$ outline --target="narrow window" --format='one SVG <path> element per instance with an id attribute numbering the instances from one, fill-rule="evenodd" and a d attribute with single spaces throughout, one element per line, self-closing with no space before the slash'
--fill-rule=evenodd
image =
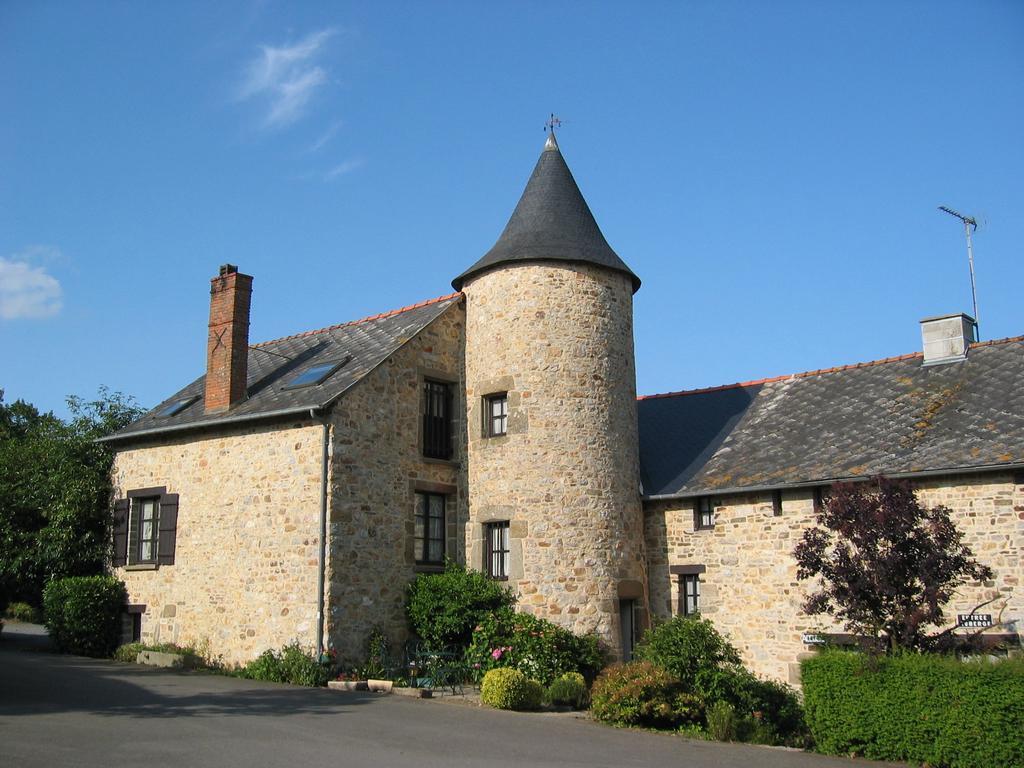
<path id="1" fill-rule="evenodd" d="M 816 486 L 813 490 L 813 508 L 815 513 L 819 513 L 823 511 L 829 500 L 829 491 L 827 487 L 823 486 Z"/>
<path id="2" fill-rule="evenodd" d="M 445 544 L 445 496 L 438 494 L 417 492 L 414 528 L 415 542 L 415 559 L 418 564 L 440 564 L 444 562 Z"/>
<path id="3" fill-rule="evenodd" d="M 133 553 L 135 563 L 151 563 L 157 561 L 157 550 L 159 535 L 159 497 L 154 497 L 134 498 L 133 511 L 136 529 L 136 546 Z"/>
<path id="4" fill-rule="evenodd" d="M 772 498 L 773 516 L 781 516 L 783 511 L 782 502 L 782 490 L 774 490 L 772 493 Z"/>
<path id="5" fill-rule="evenodd" d="M 507 393 L 490 395 L 486 398 L 487 428 L 487 436 L 491 437 L 507 435 L 508 402 Z"/>
<path id="6" fill-rule="evenodd" d="M 687 574 L 681 576 L 681 582 L 682 598 L 680 602 L 683 616 L 688 616 L 696 614 L 699 610 L 700 594 L 700 583 L 698 574 Z"/>
<path id="7" fill-rule="evenodd" d="M 451 426 L 452 404 L 452 385 L 427 379 L 424 383 L 423 446 L 423 455 L 429 458 L 450 459 L 452 454 Z"/>
<path id="8" fill-rule="evenodd" d="M 637 601 L 632 599 L 619 599 L 620 631 L 623 653 L 623 661 L 627 662 L 632 661 L 638 633 L 637 610 Z"/>
<path id="9" fill-rule="evenodd" d="M 485 569 L 488 576 L 495 579 L 505 580 L 509 577 L 510 555 L 509 537 L 510 525 L 508 521 L 485 523 L 486 550 L 485 555 Z"/>
<path id="10" fill-rule="evenodd" d="M 712 497 L 699 497 L 696 501 L 694 506 L 695 526 L 695 530 L 709 529 L 713 528 L 715 523 L 714 514 L 714 507 Z"/>

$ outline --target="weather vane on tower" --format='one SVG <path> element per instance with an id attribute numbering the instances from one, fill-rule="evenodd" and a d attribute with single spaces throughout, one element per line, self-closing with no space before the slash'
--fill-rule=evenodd
<path id="1" fill-rule="evenodd" d="M 545 122 L 545 132 L 549 132 L 553 135 L 556 128 L 561 128 L 563 121 L 555 116 L 554 113 L 551 113 L 549 120 Z"/>

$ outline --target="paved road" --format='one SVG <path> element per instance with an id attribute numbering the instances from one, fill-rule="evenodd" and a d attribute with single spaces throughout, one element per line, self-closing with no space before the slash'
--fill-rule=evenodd
<path id="1" fill-rule="evenodd" d="M 375 768 L 452 766 L 529 767 L 720 766 L 724 768 L 807 768 L 869 764 L 759 747 L 699 742 L 668 735 L 612 729 L 566 715 L 508 713 L 457 704 L 360 693 L 346 693 L 253 682 L 206 674 L 169 672 L 132 665 L 48 653 L 18 637 L 16 624 L 0 634 L 0 762 L 19 768 L 37 766 L 133 766 L 226 766 L 299 768 L 305 766 L 371 766 Z"/>

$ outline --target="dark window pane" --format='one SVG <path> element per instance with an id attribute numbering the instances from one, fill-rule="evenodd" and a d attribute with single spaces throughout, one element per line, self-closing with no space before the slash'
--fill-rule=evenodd
<path id="1" fill-rule="evenodd" d="M 494 578 L 507 578 L 509 573 L 509 521 L 498 522 L 485 524 L 485 535 L 486 549 L 484 563 L 488 575 Z"/>
<path id="2" fill-rule="evenodd" d="M 416 506 L 414 526 L 415 545 L 415 557 L 418 563 L 443 563 L 445 547 L 445 498 L 442 494 L 416 493 Z"/>
<path id="3" fill-rule="evenodd" d="M 182 411 L 187 407 L 198 400 L 199 396 L 194 396 L 176 400 L 166 406 L 154 415 L 159 418 L 164 418 L 176 415 Z"/>
<path id="4" fill-rule="evenodd" d="M 344 360 L 322 363 L 312 366 L 301 372 L 286 384 L 282 389 L 290 389 L 316 385 L 324 381 L 347 362 L 348 358 Z"/>
<path id="5" fill-rule="evenodd" d="M 424 382 L 423 448 L 424 455 L 431 458 L 449 459 L 451 455 L 451 386 L 447 384 L 428 380 Z"/>

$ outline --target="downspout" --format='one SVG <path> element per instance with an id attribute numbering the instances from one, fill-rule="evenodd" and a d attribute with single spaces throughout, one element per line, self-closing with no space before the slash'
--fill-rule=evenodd
<path id="1" fill-rule="evenodd" d="M 327 415 L 323 416 L 321 484 L 319 523 L 318 571 L 317 592 L 317 638 L 316 653 L 318 660 L 324 654 L 324 637 L 325 618 L 324 613 L 327 519 L 330 427 Z M 315 409 L 311 408 L 309 412 L 311 419 L 315 419 Z"/>

